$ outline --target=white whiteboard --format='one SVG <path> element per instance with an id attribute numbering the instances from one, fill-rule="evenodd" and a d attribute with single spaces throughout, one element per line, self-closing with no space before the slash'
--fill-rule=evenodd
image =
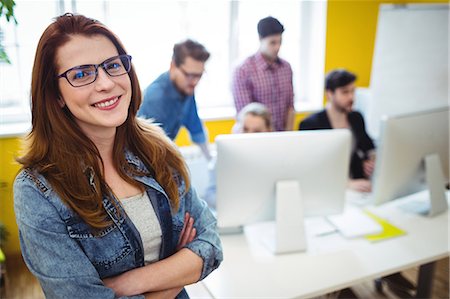
<path id="1" fill-rule="evenodd" d="M 370 87 L 372 98 L 366 115 L 367 127 L 369 133 L 374 139 L 378 139 L 380 119 L 384 115 L 395 115 L 448 106 L 448 67 L 449 4 L 411 4 L 409 5 L 380 5 L 374 54 L 372 67 Z"/>

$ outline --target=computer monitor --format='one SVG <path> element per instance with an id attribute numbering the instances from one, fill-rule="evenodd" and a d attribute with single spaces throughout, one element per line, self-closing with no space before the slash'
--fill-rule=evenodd
<path id="1" fill-rule="evenodd" d="M 280 206 L 276 202 L 277 182 L 289 181 L 298 183 L 302 205 L 299 209 L 302 210 L 304 216 L 322 216 L 340 213 L 343 211 L 349 167 L 351 136 L 349 130 L 342 129 L 338 130 L 324 130 L 222 135 L 216 138 L 217 154 L 216 172 L 217 176 L 217 195 L 216 208 L 219 231 L 238 229 L 248 224 L 261 221 L 274 220 L 276 212 L 284 218 L 290 213 L 295 211 L 300 198 L 292 198 L 293 202 L 288 204 L 289 212 L 274 211 Z M 286 191 L 294 196 L 295 191 Z"/>
<path id="2" fill-rule="evenodd" d="M 449 178 L 449 107 L 395 116 L 385 117 L 382 121 L 380 140 L 377 151 L 377 158 L 374 176 L 373 196 L 375 204 L 380 204 L 430 187 L 440 194 L 440 202 L 444 198 L 446 208 L 447 203 L 444 196 L 445 186 Z M 436 167 L 429 163 L 430 159 L 438 162 Z M 440 189 L 436 191 L 433 185 Z M 427 213 L 427 209 L 420 212 Z M 427 175 L 431 177 L 427 180 Z"/>

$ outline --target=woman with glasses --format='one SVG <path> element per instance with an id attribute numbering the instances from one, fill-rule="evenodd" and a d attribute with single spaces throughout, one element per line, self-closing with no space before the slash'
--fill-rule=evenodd
<path id="1" fill-rule="evenodd" d="M 80 15 L 66 14 L 57 18 L 44 32 L 38 44 L 32 75 L 32 129 L 28 137 L 24 155 L 18 160 L 23 166 L 14 183 L 14 201 L 23 257 L 30 270 L 39 280 L 47 298 L 132 298 L 187 297 L 184 286 L 204 278 L 219 265 L 222 259 L 221 244 L 215 229 L 216 220 L 206 205 L 189 185 L 189 178 L 185 164 L 176 148 L 158 127 L 141 122 L 135 117 L 141 101 L 140 87 L 131 60 L 118 38 L 101 23 Z"/>

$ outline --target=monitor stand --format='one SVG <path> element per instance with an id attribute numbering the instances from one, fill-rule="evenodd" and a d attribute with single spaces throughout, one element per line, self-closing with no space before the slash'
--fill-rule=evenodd
<path id="1" fill-rule="evenodd" d="M 428 216 L 433 216 L 441 213 L 447 211 L 448 207 L 447 200 L 445 194 L 445 182 L 440 160 L 439 155 L 435 154 L 425 156 L 426 178 L 430 195 L 430 208 L 428 212 Z"/>
<path id="2" fill-rule="evenodd" d="M 276 182 L 276 207 L 274 229 L 272 232 L 268 232 L 263 239 L 263 241 L 273 253 L 278 254 L 297 252 L 306 250 L 306 242 L 303 215 L 303 203 L 301 197 L 300 187 L 298 181 L 290 180 Z"/>
<path id="3" fill-rule="evenodd" d="M 410 211 L 431 217 L 441 213 L 447 211 L 448 205 L 445 193 L 445 181 L 441 165 L 440 159 L 438 154 L 432 154 L 425 156 L 424 160 L 425 166 L 425 173 L 427 185 L 429 191 L 429 195 L 430 201 L 425 201 L 417 202 L 415 201 L 408 204 L 403 207 L 405 210 Z"/>

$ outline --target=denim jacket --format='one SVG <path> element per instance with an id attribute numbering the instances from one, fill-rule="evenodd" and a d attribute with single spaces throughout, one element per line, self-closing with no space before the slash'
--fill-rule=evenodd
<path id="1" fill-rule="evenodd" d="M 38 278 L 47 298 L 116 298 L 113 290 L 104 286 L 102 282 L 103 278 L 114 276 L 135 268 L 144 266 L 144 258 L 142 241 L 136 228 L 124 212 L 117 215 L 115 206 L 112 202 L 116 198 L 107 196 L 103 197 L 103 204 L 113 224 L 94 235 L 90 231 L 88 226 L 74 211 L 64 204 L 43 176 L 30 169 L 23 169 L 16 178 L 14 185 L 14 203 L 19 232 L 22 254 L 29 269 Z M 223 258 L 220 240 L 216 230 L 216 220 L 207 206 L 197 195 L 192 188 L 180 198 L 180 206 L 178 211 L 172 212 L 165 192 L 152 176 L 133 178 L 143 184 L 160 223 L 162 234 L 160 260 L 174 254 L 183 224 L 185 212 L 189 212 L 195 220 L 196 236 L 194 240 L 185 246 L 203 259 L 203 267 L 200 279 L 204 278 L 218 267 Z M 141 160 L 127 151 L 126 156 L 128 163 L 140 170 L 147 170 Z M 184 289 L 176 298 L 189 298 Z M 185 187 L 184 182 L 180 181 L 179 190 L 181 195 Z M 145 298 L 142 295 L 121 298 Z M 120 205 L 116 205 L 120 209 Z"/>

